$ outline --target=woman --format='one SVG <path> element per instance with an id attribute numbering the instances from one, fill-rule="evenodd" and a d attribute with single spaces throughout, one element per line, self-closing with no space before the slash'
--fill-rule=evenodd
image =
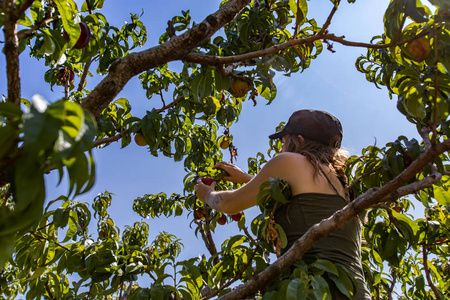
<path id="1" fill-rule="evenodd" d="M 340 148 L 342 137 L 342 126 L 338 119 L 326 112 L 315 110 L 300 110 L 293 113 L 285 127 L 280 131 L 268 137 L 272 139 L 281 139 L 283 144 L 281 153 L 267 162 L 258 174 L 254 177 L 244 172 L 234 165 L 223 162 L 219 163 L 214 167 L 225 170 L 230 176 L 222 178 L 231 182 L 247 183 L 239 189 L 228 191 L 214 191 L 215 183 L 208 186 L 199 181 L 194 188 L 199 199 L 213 208 L 224 213 L 231 214 L 244 210 L 257 204 L 256 199 L 261 184 L 266 181 L 277 176 L 288 183 L 293 195 L 289 204 L 280 207 L 275 213 L 275 221 L 283 227 L 288 239 L 286 250 L 313 225 L 330 216 L 336 211 L 342 208 L 350 201 L 346 185 L 347 181 L 343 169 L 347 157 Z M 357 295 L 352 299 L 372 299 L 364 281 L 364 277 L 361 262 L 361 230 L 359 220 L 355 218 L 340 230 L 315 243 L 306 253 L 320 257 L 346 266 L 358 283 L 359 287 Z M 332 289 L 333 299 L 348 299 L 336 289 Z"/>

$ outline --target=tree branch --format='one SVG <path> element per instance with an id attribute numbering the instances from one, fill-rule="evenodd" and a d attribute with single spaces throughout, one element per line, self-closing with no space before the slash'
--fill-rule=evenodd
<path id="1" fill-rule="evenodd" d="M 82 91 L 83 89 L 84 83 L 85 81 L 91 65 L 99 56 L 97 55 L 86 63 L 84 68 L 83 73 L 80 79 L 80 80 L 77 91 Z"/>
<path id="2" fill-rule="evenodd" d="M 197 219 L 195 222 L 197 225 L 201 234 L 203 240 L 207 249 L 210 253 L 212 255 L 216 254 L 217 252 L 217 250 L 211 246 L 210 242 L 206 233 L 203 227 L 203 223 L 202 221 Z"/>
<path id="3" fill-rule="evenodd" d="M 186 98 L 183 97 L 179 97 L 172 102 L 167 105 L 164 106 L 158 109 L 156 109 L 156 112 L 160 113 L 166 110 L 175 106 L 180 102 Z"/>
<path id="4" fill-rule="evenodd" d="M 25 12 L 27 10 L 31 7 L 35 0 L 27 0 L 21 4 L 20 7 L 17 8 L 14 13 L 17 22 L 20 18 Z"/>
<path id="5" fill-rule="evenodd" d="M 48 284 L 48 281 L 45 282 L 45 287 L 48 295 L 51 300 L 55 299 L 54 298 L 52 292 L 51 294 L 51 290 Z"/>
<path id="6" fill-rule="evenodd" d="M 5 0 L 3 3 L 4 20 L 3 27 L 5 42 L 4 50 L 6 58 L 7 83 L 8 89 L 8 102 L 11 102 L 18 106 L 20 105 L 21 93 L 19 59 L 18 41 L 17 34 L 17 19 L 15 15 L 15 0 Z"/>
<path id="7" fill-rule="evenodd" d="M 242 299 L 257 292 L 262 287 L 269 284 L 285 270 L 300 259 L 302 256 L 315 242 L 340 229 L 359 213 L 377 203 L 395 200 L 404 193 L 409 191 L 408 186 L 401 188 L 407 182 L 427 164 L 444 152 L 450 150 L 450 140 L 447 140 L 442 143 L 433 146 L 418 158 L 407 168 L 395 178 L 380 188 L 372 188 L 340 210 L 335 213 L 330 217 L 313 226 L 298 240 L 294 244 L 286 253 L 262 272 L 256 275 L 246 283 L 239 286 L 231 292 L 219 298 L 220 300 L 231 299 Z"/>
<path id="8" fill-rule="evenodd" d="M 224 65 L 233 63 L 242 62 L 257 58 L 274 54 L 294 46 L 308 43 L 312 43 L 318 40 L 331 40 L 347 46 L 368 48 L 381 49 L 397 46 L 407 43 L 427 34 L 429 32 L 421 32 L 421 33 L 411 38 L 402 41 L 385 44 L 376 44 L 348 41 L 343 38 L 345 37 L 338 37 L 333 34 L 327 34 L 323 33 L 300 39 L 290 39 L 289 41 L 261 50 L 247 53 L 239 55 L 222 57 L 209 55 L 205 55 L 197 53 L 189 53 L 183 60 L 187 62 L 196 63 L 213 66 L 220 65 Z"/>
<path id="9" fill-rule="evenodd" d="M 44 19 L 34 25 L 29 29 L 20 33 L 18 36 L 18 40 L 22 40 L 29 37 L 34 35 L 35 33 L 35 31 L 44 26 L 48 26 L 48 24 L 54 21 L 59 19 L 61 17 L 58 15 L 55 16 L 47 18 Z"/>
<path id="10" fill-rule="evenodd" d="M 442 300 L 441 294 L 439 292 L 433 283 L 431 278 L 428 266 L 427 251 L 427 249 L 425 245 L 422 245 L 423 263 L 425 273 L 428 285 L 429 285 L 435 296 L 437 300 Z"/>
<path id="11" fill-rule="evenodd" d="M 48 242 L 48 238 L 47 238 L 36 233 L 32 231 L 29 231 L 29 233 L 30 233 L 38 240 L 42 241 L 43 240 L 47 240 Z M 57 242 L 55 242 L 55 246 L 56 245 L 70 252 L 71 250 L 68 248 L 62 245 Z"/>
<path id="12" fill-rule="evenodd" d="M 218 9 L 215 13 L 210 15 L 202 22 L 179 36 L 173 36 L 170 40 L 165 43 L 143 51 L 130 54 L 121 59 L 116 60 L 111 66 L 108 74 L 85 99 L 82 103 L 82 106 L 92 112 L 94 116 L 98 119 L 100 114 L 123 88 L 130 79 L 144 71 L 165 63 L 176 60 L 181 60 L 204 40 L 209 38 L 238 15 L 242 9 L 250 3 L 250 0 L 230 0 Z"/>
<path id="13" fill-rule="evenodd" d="M 127 129 L 112 137 L 109 137 L 97 140 L 93 142 L 93 146 L 96 147 L 100 146 L 101 145 L 117 141 L 121 138 L 126 135 L 130 132 L 130 129 Z"/>
<path id="14" fill-rule="evenodd" d="M 331 23 L 331 21 L 334 15 L 337 10 L 340 3 L 340 1 L 341 0 L 337 1 L 336 5 L 334 5 L 332 10 L 327 18 L 327 19 L 319 33 L 319 35 L 324 34 L 328 28 Z"/>
<path id="15" fill-rule="evenodd" d="M 113 142 L 117 141 L 123 137 L 124 136 L 130 133 L 130 129 L 127 129 L 123 131 L 114 136 L 101 139 L 97 140 L 93 142 L 93 147 L 97 147 L 104 144 Z M 160 108 L 156 109 L 156 112 L 160 113 L 168 109 L 173 107 L 184 99 L 184 97 L 179 97 L 172 102 L 167 105 Z"/>
<path id="16" fill-rule="evenodd" d="M 382 169 L 382 166 L 380 166 L 368 172 L 362 174 L 357 178 L 354 180 L 352 182 L 348 187 L 349 190 L 353 188 L 353 186 L 357 183 L 362 179 L 365 177 L 370 175 L 376 172 L 381 169 Z"/>

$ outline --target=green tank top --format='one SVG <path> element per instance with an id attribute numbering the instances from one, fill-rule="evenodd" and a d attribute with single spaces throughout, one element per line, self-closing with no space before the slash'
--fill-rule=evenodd
<path id="1" fill-rule="evenodd" d="M 287 247 L 283 249 L 283 253 L 287 251 L 293 244 L 297 240 L 304 235 L 309 228 L 324 219 L 328 218 L 346 205 L 346 200 L 339 195 L 315 193 L 304 193 L 293 196 L 288 204 L 280 206 L 275 212 L 274 216 L 275 222 L 279 224 L 285 231 L 288 241 Z M 361 228 L 359 220 L 354 218 L 340 230 L 332 233 L 314 244 L 305 254 L 308 255 L 314 255 L 320 258 L 327 259 L 335 263 L 339 263 L 345 266 L 354 277 L 359 286 L 358 294 L 352 299 L 359 300 L 373 299 L 372 298 L 366 286 L 361 261 Z M 333 295 L 333 299 L 349 299 L 338 291 L 330 286 L 331 291 Z"/>

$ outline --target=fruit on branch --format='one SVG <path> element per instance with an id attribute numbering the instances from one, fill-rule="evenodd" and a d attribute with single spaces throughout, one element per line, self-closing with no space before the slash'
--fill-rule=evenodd
<path id="1" fill-rule="evenodd" d="M 240 98 L 246 95 L 250 89 L 250 85 L 248 80 L 235 77 L 233 77 L 231 81 L 231 88 L 233 91 L 235 96 Z"/>
<path id="2" fill-rule="evenodd" d="M 402 208 L 396 205 L 397 206 L 392 207 L 392 209 L 398 213 L 401 213 L 402 212 Z"/>
<path id="3" fill-rule="evenodd" d="M 138 131 L 135 135 L 134 139 L 135 143 L 139 146 L 144 146 L 148 145 L 143 136 L 142 132 Z"/>
<path id="4" fill-rule="evenodd" d="M 409 43 L 405 46 L 405 49 L 408 55 L 414 60 L 418 62 L 420 62 L 426 59 L 429 55 L 431 51 L 431 48 L 428 40 L 424 37 L 421 37 Z"/>
<path id="5" fill-rule="evenodd" d="M 406 151 L 404 155 L 403 160 L 405 168 L 409 167 L 412 164 L 413 160 L 409 152 L 410 151 Z"/>
<path id="6" fill-rule="evenodd" d="M 197 219 L 201 219 L 205 218 L 205 211 L 203 207 L 198 208 L 195 212 L 194 212 Z"/>
<path id="7" fill-rule="evenodd" d="M 217 223 L 219 223 L 221 225 L 225 225 L 227 221 L 227 218 L 225 214 L 221 214 L 221 216 L 217 219 Z"/>
<path id="8" fill-rule="evenodd" d="M 90 40 L 91 36 L 91 33 L 86 23 L 82 22 L 79 23 L 80 29 L 80 35 L 77 41 L 73 47 L 73 49 L 80 49 L 85 48 L 88 44 Z M 63 34 L 63 36 L 67 43 L 71 40 L 67 32 L 64 29 Z"/>
<path id="9" fill-rule="evenodd" d="M 232 220 L 237 221 L 237 222 L 241 220 L 243 213 L 241 212 L 237 212 L 239 213 L 233 214 L 231 216 Z"/>
<path id="10" fill-rule="evenodd" d="M 228 148 L 230 144 L 227 138 L 225 137 L 224 137 L 221 142 L 220 144 L 220 148 L 223 149 L 228 149 Z"/>
<path id="11" fill-rule="evenodd" d="M 204 184 L 209 186 L 210 185 L 215 181 L 211 178 L 209 177 L 204 177 L 201 179 Z"/>
<path id="12" fill-rule="evenodd" d="M 70 83 L 72 83 L 74 81 L 75 77 L 74 71 L 64 67 L 61 67 L 57 72 L 57 78 L 63 86 L 67 81 Z"/>

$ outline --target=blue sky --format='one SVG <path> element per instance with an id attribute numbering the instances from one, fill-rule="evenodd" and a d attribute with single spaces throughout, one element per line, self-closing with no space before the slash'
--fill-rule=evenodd
<path id="1" fill-rule="evenodd" d="M 256 108 L 251 101 L 245 102 L 239 122 L 230 128 L 239 154 L 237 163 L 242 169 L 247 170 L 247 158 L 255 156 L 257 152 L 266 152 L 268 145 L 268 136 L 281 121 L 286 121 L 293 111 L 306 108 L 326 110 L 338 117 L 344 126 L 343 146 L 352 154 L 360 154 L 362 148 L 376 143 L 381 146 L 403 134 L 410 138 L 417 137 L 415 126 L 408 122 L 396 109 L 396 99 L 390 100 L 385 89 L 380 90 L 365 80 L 365 76 L 356 70 L 354 64 L 359 55 L 365 53 L 365 49 L 345 47 L 334 43 L 335 54 L 326 50 L 312 63 L 311 67 L 300 74 L 293 74 L 290 78 L 277 74 L 274 81 L 278 89 L 277 99 L 268 107 L 264 98 L 259 98 Z M 141 219 L 131 210 L 134 198 L 147 194 L 182 192 L 184 172 L 182 163 L 174 163 L 172 159 L 161 156 L 156 158 L 150 155 L 146 149 L 133 144 L 123 149 L 117 143 L 94 152 L 97 168 L 97 181 L 92 191 L 75 199 L 81 202 L 90 202 L 97 194 L 106 190 L 115 194 L 110 213 L 120 229 Z M 111 24 L 120 27 L 129 19 L 129 13 L 140 14 L 144 8 L 144 14 L 141 19 L 148 29 L 148 47 L 156 45 L 158 38 L 165 30 L 168 20 L 182 11 L 190 9 L 192 20 L 198 23 L 218 8 L 220 1 L 204 0 L 185 1 L 177 0 L 157 1 L 121 0 L 107 0 L 102 12 Z M 383 15 L 389 0 L 358 0 L 353 5 L 343 1 L 328 30 L 337 35 L 345 35 L 348 40 L 367 42 L 374 36 L 383 33 Z M 63 97 L 63 88 L 55 86 L 53 93 L 44 81 L 45 66 L 42 61 L 31 60 L 24 53 L 21 57 L 22 97 L 30 100 L 33 94 L 42 94 L 50 103 Z M 150 236 L 154 237 L 162 230 L 180 237 L 185 246 L 182 258 L 194 257 L 207 251 L 201 239 L 197 239 L 188 225 L 192 218 L 181 217 L 149 220 Z M 140 86 L 138 78 L 134 78 L 117 97 L 128 98 L 138 116 L 144 116 L 145 110 L 162 106 L 156 97 L 148 101 Z M 323 23 L 332 7 L 329 0 L 308 1 L 310 17 L 314 17 L 319 24 Z M 47 201 L 67 192 L 65 183 L 56 188 L 57 174 L 50 174 L 47 178 Z M 216 236 L 218 245 L 225 239 L 237 233 L 237 225 L 233 222 L 225 226 L 218 226 Z M 0 82 L 0 93 L 7 95 L 5 74 Z M 247 224 L 258 212 L 257 208 L 247 210 Z M 0 59 L 0 68 L 5 71 L 5 59 L 3 54 Z M 99 81 L 95 77 L 87 86 L 92 88 Z M 224 159 L 229 161 L 229 154 L 224 153 Z"/>

